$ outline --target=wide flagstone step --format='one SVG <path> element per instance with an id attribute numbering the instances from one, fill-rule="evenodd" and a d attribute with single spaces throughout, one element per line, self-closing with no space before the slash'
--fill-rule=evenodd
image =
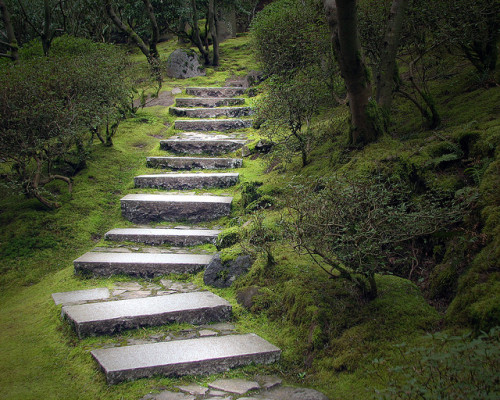
<path id="1" fill-rule="evenodd" d="M 90 352 L 105 374 L 108 384 L 116 384 L 123 381 L 158 375 L 167 376 L 200 375 L 216 373 L 226 371 L 231 368 L 251 364 L 268 364 L 279 361 L 281 350 L 255 334 L 245 334 L 243 335 L 231 335 L 183 340 L 94 350 Z"/>
<path id="2" fill-rule="evenodd" d="M 246 89 L 241 87 L 192 87 L 190 88 L 186 88 L 186 94 L 199 97 L 232 97 L 242 95 L 245 93 Z"/>
<path id="3" fill-rule="evenodd" d="M 239 173 L 178 173 L 174 172 L 170 173 L 145 175 L 136 176 L 134 179 L 135 187 L 140 188 L 153 188 L 169 190 L 186 190 L 193 189 L 216 188 L 224 188 L 233 186 L 237 184 L 239 177 Z"/>
<path id="4" fill-rule="evenodd" d="M 121 205 L 122 215 L 131 222 L 138 223 L 144 223 L 156 221 L 167 221 L 171 222 L 182 221 L 196 222 L 213 220 L 225 216 L 229 215 L 231 211 L 232 197 L 226 196 L 181 195 L 155 194 L 129 194 L 121 199 Z"/>
<path id="5" fill-rule="evenodd" d="M 240 106 L 245 104 L 245 99 L 241 98 L 226 98 L 221 97 L 217 98 L 176 98 L 176 107 L 203 107 L 210 108 L 219 107 Z"/>
<path id="6" fill-rule="evenodd" d="M 201 154 L 220 155 L 233 152 L 243 147 L 248 141 L 241 139 L 235 139 L 222 135 L 205 135 L 187 135 L 175 137 L 160 141 L 160 149 L 182 154 Z M 187 134 L 191 134 L 189 131 Z"/>
<path id="7" fill-rule="evenodd" d="M 98 335 L 111 334 L 127 329 L 156 326 L 173 323 L 186 323 L 198 325 L 210 323 L 227 321 L 231 316 L 232 307 L 228 301 L 210 292 L 203 292 L 182 293 L 123 300 L 63 306 L 62 315 L 74 328 L 79 338 Z"/>
<path id="8" fill-rule="evenodd" d="M 107 277 L 113 275 L 121 274 L 144 277 L 152 277 L 174 273 L 193 273 L 202 269 L 208 265 L 214 256 L 203 254 L 145 253 L 138 253 L 102 252 L 88 252 L 73 261 L 75 272 L 84 275 L 103 276 Z"/>
<path id="9" fill-rule="evenodd" d="M 170 114 L 178 117 L 197 118 L 216 118 L 220 117 L 233 118 L 238 118 L 252 115 L 253 111 L 250 107 L 235 107 L 213 108 L 190 108 L 170 107 L 169 112 Z"/>
<path id="10" fill-rule="evenodd" d="M 242 159 L 234 158 L 217 158 L 195 157 L 148 157 L 146 163 L 147 167 L 154 168 L 160 168 L 178 170 L 211 169 L 233 169 L 242 167 Z"/>
<path id="11" fill-rule="evenodd" d="M 197 120 L 176 120 L 174 125 L 175 129 L 181 130 L 192 131 L 222 131 L 242 129 L 253 127 L 252 126 L 253 121 L 250 119 L 201 119 Z"/>
<path id="12" fill-rule="evenodd" d="M 209 243 L 215 244 L 217 238 L 221 231 L 208 229 L 173 229 L 151 228 L 124 228 L 120 229 L 113 229 L 105 234 L 105 239 L 113 241 L 124 241 L 142 243 L 153 245 L 169 244 L 175 246 L 194 246 Z"/>

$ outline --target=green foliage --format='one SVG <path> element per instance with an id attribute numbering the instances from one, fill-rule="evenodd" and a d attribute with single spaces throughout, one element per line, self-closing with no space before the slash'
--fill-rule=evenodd
<path id="1" fill-rule="evenodd" d="M 388 388 L 377 392 L 379 399 L 412 399 L 419 398 L 429 400 L 435 399 L 472 400 L 495 399 L 500 396 L 499 383 L 500 355 L 500 328 L 494 328 L 488 333 L 484 333 L 476 338 L 471 338 L 470 334 L 459 336 L 451 336 L 441 333 L 427 336 L 428 342 L 419 347 L 410 347 L 405 344 L 398 345 L 404 364 L 390 368 Z M 384 365 L 385 360 L 379 358 L 373 363 L 379 368 Z"/>
<path id="2" fill-rule="evenodd" d="M 216 245 L 218 250 L 233 246 L 234 245 L 239 242 L 240 238 L 240 227 L 236 226 L 225 229 L 218 235 Z"/>
<path id="3" fill-rule="evenodd" d="M 448 229 L 452 224 L 461 220 L 462 205 L 457 201 L 450 201 L 443 197 L 427 195 L 422 197 L 415 197 L 408 186 L 396 181 L 392 182 L 378 178 L 349 180 L 345 177 L 334 177 L 310 184 L 292 184 L 286 202 L 289 221 L 287 231 L 299 250 L 309 254 L 314 262 L 330 275 L 342 277 L 356 282 L 368 298 L 376 298 L 377 292 L 374 277 L 375 273 L 391 273 L 406 277 L 411 275 L 416 242 L 436 233 Z M 368 283 L 357 278 L 356 273 L 366 278 Z"/>
<path id="4" fill-rule="evenodd" d="M 126 64 L 122 54 L 112 45 L 94 44 L 82 39 L 64 37 L 57 40 L 52 57 L 37 57 L 7 66 L 0 71 L 0 156 L 9 168 L 6 176 L 9 187 L 31 197 L 35 197 L 50 208 L 58 205 L 45 194 L 43 187 L 54 180 L 63 180 L 71 186 L 70 175 L 83 167 L 88 156 L 92 139 L 91 130 L 96 130 L 103 125 L 117 124 L 122 117 L 128 98 L 128 90 L 124 73 Z"/>

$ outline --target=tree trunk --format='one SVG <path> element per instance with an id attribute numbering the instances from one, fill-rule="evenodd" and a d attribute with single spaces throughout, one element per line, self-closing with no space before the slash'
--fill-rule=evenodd
<path id="1" fill-rule="evenodd" d="M 371 100 L 372 90 L 369 73 L 362 57 L 357 25 L 356 0 L 323 0 L 325 12 L 332 36 L 333 50 L 340 68 L 341 74 L 345 82 L 351 115 L 351 126 L 350 141 L 352 145 L 363 146 L 374 141 L 382 134 L 384 129 L 381 120 L 381 114 L 375 102 Z"/>
<path id="2" fill-rule="evenodd" d="M 193 14 L 193 37 L 194 43 L 197 47 L 201 54 L 204 60 L 204 65 L 210 65 L 210 60 L 208 51 L 204 47 L 200 35 L 198 23 L 198 15 L 196 3 L 196 0 L 192 0 L 191 2 Z"/>
<path id="3" fill-rule="evenodd" d="M 213 57 L 212 66 L 219 66 L 219 41 L 217 29 L 216 8 L 215 0 L 209 0 L 208 9 L 208 17 L 210 34 L 212 38 L 213 48 Z"/>
<path id="4" fill-rule="evenodd" d="M 149 57 L 157 59 L 159 58 L 158 50 L 157 49 L 157 45 L 159 38 L 159 30 L 156 19 L 155 15 L 154 10 L 150 1 L 148 0 L 143 0 L 144 5 L 145 5 L 148 17 L 150 21 L 152 33 L 151 39 L 149 45 L 149 52 L 150 56 Z"/>
<path id="5" fill-rule="evenodd" d="M 52 18 L 49 0 L 44 0 L 44 24 L 43 31 L 41 37 L 43 51 L 45 56 L 48 56 L 50 50 L 51 42 L 53 38 L 53 33 L 50 28 L 52 22 Z"/>
<path id="6" fill-rule="evenodd" d="M 17 61 L 19 57 L 18 54 L 18 44 L 15 35 L 12 23 L 11 24 L 10 14 L 3 0 L 0 0 L 0 12 L 2 16 L 2 20 L 3 20 L 6 32 L 8 43 L 4 43 L 9 49 L 9 54 L 4 55 L 0 54 L 0 56 L 8 57 L 14 61 Z"/>
<path id="7" fill-rule="evenodd" d="M 389 16 L 388 24 L 384 40 L 382 47 L 380 63 L 377 77 L 376 78 L 377 84 L 376 99 L 377 103 L 384 111 L 385 116 L 389 114 L 393 96 L 394 80 L 396 72 L 396 57 L 399 45 L 404 18 L 409 0 L 393 0 Z"/>

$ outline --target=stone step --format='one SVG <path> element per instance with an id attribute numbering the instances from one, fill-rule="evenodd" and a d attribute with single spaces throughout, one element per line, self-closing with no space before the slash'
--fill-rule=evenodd
<path id="1" fill-rule="evenodd" d="M 219 117 L 236 118 L 248 116 L 253 114 L 252 108 L 248 107 L 236 107 L 214 108 L 188 108 L 170 107 L 169 112 L 170 114 L 178 117 L 199 118 L 215 118 Z"/>
<path id="2" fill-rule="evenodd" d="M 217 98 L 176 98 L 176 107 L 199 107 L 212 108 L 216 107 L 239 106 L 245 104 L 245 99 L 241 98 L 226 98 L 221 97 Z"/>
<path id="3" fill-rule="evenodd" d="M 183 139 L 169 139 L 160 141 L 160 148 L 164 150 L 182 154 L 204 154 L 219 155 L 233 152 L 241 148 L 246 144 L 246 140 L 222 140 L 212 139 L 214 140 L 206 139 L 199 140 Z"/>
<path id="4" fill-rule="evenodd" d="M 124 274 L 134 276 L 151 277 L 175 273 L 191 273 L 196 272 L 204 268 L 212 259 L 213 255 L 197 254 L 183 254 L 147 253 L 93 252 L 89 252 L 74 260 L 74 264 L 75 272 L 85 275 L 102 276 L 109 276 L 119 274 Z"/>
<path id="5" fill-rule="evenodd" d="M 164 168 L 176 170 L 210 169 L 230 169 L 242 167 L 242 159 L 230 158 L 216 158 L 194 157 L 147 157 L 147 167 L 154 168 Z"/>
<path id="6" fill-rule="evenodd" d="M 246 89 L 241 87 L 192 87 L 190 88 L 186 88 L 186 94 L 189 95 L 206 98 L 215 97 L 232 97 L 242 95 L 245 93 Z"/>
<path id="7" fill-rule="evenodd" d="M 123 300 L 64 306 L 62 308 L 62 315 L 74 328 L 79 338 L 98 335 L 112 334 L 127 329 L 156 326 L 173 323 L 186 323 L 198 325 L 210 323 L 227 321 L 231 316 L 232 307 L 229 302 L 210 292 L 204 292 L 182 293 L 166 295 Z"/>
<path id="8" fill-rule="evenodd" d="M 169 244 L 175 246 L 194 246 L 209 243 L 215 244 L 217 238 L 221 231 L 220 230 L 198 229 L 177 229 L 145 228 L 124 228 L 122 229 L 113 229 L 105 234 L 105 239 L 113 241 L 125 241 L 149 244 L 154 245 Z"/>
<path id="9" fill-rule="evenodd" d="M 142 175 L 134 177 L 135 186 L 138 188 L 153 188 L 169 190 L 185 190 L 211 188 L 224 188 L 233 186 L 238 183 L 239 173 L 173 173 L 147 175 Z"/>
<path id="10" fill-rule="evenodd" d="M 212 220 L 229 215 L 231 210 L 232 197 L 226 196 L 179 195 L 157 194 L 129 194 L 121 199 L 121 205 L 122 215 L 127 219 L 135 223 L 146 223 L 156 221 L 183 221 L 196 222 Z"/>
<path id="11" fill-rule="evenodd" d="M 234 130 L 248 128 L 252 127 L 252 120 L 248 119 L 243 120 L 241 119 L 200 119 L 198 120 L 176 120 L 174 125 L 175 129 L 189 131 L 221 131 Z"/>
<path id="12" fill-rule="evenodd" d="M 279 361 L 281 350 L 255 334 L 244 334 L 242 335 L 231 335 L 183 340 L 94 350 L 90 352 L 105 374 L 108 384 L 116 384 L 120 382 L 158 375 L 167 376 L 176 376 L 210 374 L 226 371 L 231 368 L 251 364 L 268 364 Z"/>

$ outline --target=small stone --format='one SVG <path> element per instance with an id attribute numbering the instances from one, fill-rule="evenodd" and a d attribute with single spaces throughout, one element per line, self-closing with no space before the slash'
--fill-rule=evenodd
<path id="1" fill-rule="evenodd" d="M 127 290 L 132 291 L 141 290 L 143 286 L 136 282 L 119 282 L 114 285 L 115 289 L 120 290 Z"/>
<path id="2" fill-rule="evenodd" d="M 246 393 L 251 390 L 260 389 L 260 385 L 256 382 L 242 379 L 220 379 L 212 383 L 208 386 L 217 390 L 222 390 L 231 393 L 242 395 Z"/>
<path id="3" fill-rule="evenodd" d="M 201 386 L 194 384 L 190 384 L 188 385 L 182 386 L 178 386 L 178 387 L 181 391 L 186 392 L 192 395 L 205 395 L 205 394 L 209 389 L 206 387 Z"/>
<path id="4" fill-rule="evenodd" d="M 285 399 L 290 400 L 328 400 L 328 397 L 318 391 L 312 389 L 300 388 L 284 387 L 280 387 L 282 388 L 273 389 L 265 393 L 265 399 L 274 400 L 281 400 Z"/>
<path id="5" fill-rule="evenodd" d="M 217 390 L 210 390 L 208 394 L 208 395 L 213 396 L 219 397 L 227 395 L 227 393 L 223 391 Z"/>
<path id="6" fill-rule="evenodd" d="M 176 87 L 172 89 L 171 92 L 172 95 L 177 95 L 182 93 L 182 90 L 180 88 Z"/>
<path id="7" fill-rule="evenodd" d="M 155 395 L 154 399 L 157 400 L 195 400 L 194 396 L 183 393 L 173 392 L 167 391 L 163 391 L 160 393 Z"/>
<path id="8" fill-rule="evenodd" d="M 113 289 L 112 295 L 114 296 L 118 296 L 126 292 L 126 290 L 124 289 L 118 289 L 120 290 L 115 289 L 114 291 Z"/>
<path id="9" fill-rule="evenodd" d="M 210 330 L 203 330 L 199 331 L 199 336 L 201 337 L 216 336 L 217 334 L 217 332 Z"/>
<path id="10" fill-rule="evenodd" d="M 212 329 L 218 331 L 233 331 L 235 330 L 235 326 L 233 324 L 227 323 L 214 323 L 216 324 L 211 324 L 202 326 L 203 328 Z"/>
<path id="11" fill-rule="evenodd" d="M 276 387 L 281 385 L 282 383 L 282 379 L 276 376 L 256 376 L 255 378 L 260 384 L 262 388 L 268 390 Z"/>
<path id="12" fill-rule="evenodd" d="M 172 280 L 171 280 L 164 279 L 160 280 L 161 285 L 162 285 L 166 288 L 170 288 L 170 286 L 171 286 L 173 282 Z"/>
<path id="13" fill-rule="evenodd" d="M 261 400 L 263 399 L 258 399 L 255 397 L 242 397 L 237 400 Z"/>

